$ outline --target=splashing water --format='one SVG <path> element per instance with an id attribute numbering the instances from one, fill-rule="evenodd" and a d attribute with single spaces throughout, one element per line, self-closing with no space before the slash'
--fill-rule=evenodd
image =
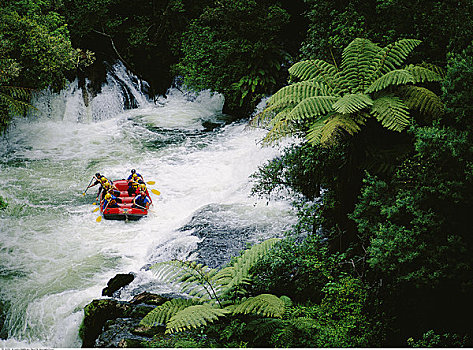
<path id="1" fill-rule="evenodd" d="M 136 86 L 136 78 L 128 75 L 122 65 L 118 64 L 113 67 L 101 92 L 86 104 L 76 81 L 58 95 L 45 91 L 34 100 L 42 115 L 14 121 L 15 125 L 0 142 L 0 194 L 10 205 L 0 213 L 0 301 L 4 303 L 6 340 L 0 340 L 2 347 L 80 347 L 78 329 L 83 316 L 83 307 L 92 300 L 101 297 L 101 291 L 111 277 L 118 273 L 134 272 L 138 275 L 134 282 L 123 290 L 121 297 L 127 299 L 138 290 L 162 293 L 170 290 L 171 286 L 154 282 L 149 272 L 141 269 L 147 264 L 177 258 L 201 258 L 207 263 L 222 264 L 244 247 L 246 243 L 280 235 L 296 220 L 287 202 L 265 203 L 249 196 L 251 185 L 248 178 L 262 163 L 278 154 L 278 149 L 260 147 L 258 143 L 265 132 L 246 128 L 243 122 L 230 123 L 222 113 L 223 96 L 207 92 L 193 94 L 172 89 L 155 103 L 150 102 Z M 97 213 L 93 213 L 96 187 L 89 189 L 86 196 L 81 195 L 97 170 L 111 179 L 126 178 L 134 167 L 147 181 L 154 180 L 161 196 L 152 195 L 154 206 L 149 216 L 136 222 L 106 221 L 96 222 Z M 217 244 L 211 256 L 203 251 L 212 244 Z M 126 109 L 126 99 L 132 100 L 136 108 Z M 219 244 L 230 234 L 232 244 Z"/>

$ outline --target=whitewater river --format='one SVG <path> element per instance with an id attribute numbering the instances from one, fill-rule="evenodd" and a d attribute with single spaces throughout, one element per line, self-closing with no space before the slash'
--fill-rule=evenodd
<path id="1" fill-rule="evenodd" d="M 115 274 L 132 272 L 136 274 L 135 280 L 121 292 L 120 298 L 126 300 L 143 290 L 159 293 L 172 292 L 172 285 L 153 280 L 154 275 L 142 268 L 152 263 L 176 258 L 204 260 L 209 265 L 219 265 L 245 247 L 245 243 L 281 235 L 296 220 L 288 202 L 269 202 L 249 196 L 251 183 L 248 177 L 257 167 L 278 154 L 277 148 L 262 148 L 259 143 L 264 134 L 262 130 L 249 129 L 244 122 L 230 122 L 222 113 L 223 97 L 205 92 L 195 95 L 171 88 L 166 96 L 150 103 L 140 91 L 141 82 L 127 75 L 122 65 L 115 65 L 101 92 L 85 107 L 81 91 L 74 82 L 60 94 L 42 93 L 34 104 L 43 114 L 34 118 L 16 120 L 14 126 L 0 141 L 0 195 L 8 201 L 8 208 L 0 212 L 0 298 L 5 310 L 1 347 L 81 347 L 78 330 L 83 314 L 83 307 L 94 299 L 101 298 L 101 291 Z M 154 206 L 149 216 L 136 222 L 97 220 L 98 213 L 93 213 L 96 187 L 81 195 L 97 170 L 113 180 L 127 177 L 133 167 L 147 180 L 153 180 L 161 195 L 151 194 Z M 125 109 L 125 101 L 131 102 L 136 108 Z"/>

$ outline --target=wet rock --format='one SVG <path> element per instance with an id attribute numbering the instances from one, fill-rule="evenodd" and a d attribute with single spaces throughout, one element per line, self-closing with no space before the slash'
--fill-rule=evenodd
<path id="1" fill-rule="evenodd" d="M 131 345 L 143 341 L 150 340 L 154 334 L 164 330 L 164 327 L 155 327 L 149 328 L 139 326 L 139 323 L 149 312 L 169 299 L 155 294 L 145 292 L 136 296 L 129 302 L 112 299 L 102 299 L 94 300 L 84 308 L 84 318 L 79 330 L 79 334 L 83 342 L 82 347 L 133 347 L 140 347 Z"/>
<path id="2" fill-rule="evenodd" d="M 133 274 L 129 273 L 130 274 L 118 274 L 107 282 L 107 287 L 102 290 L 102 295 L 104 296 L 108 296 L 112 297 L 114 293 L 120 289 L 121 288 L 127 285 L 133 281 L 135 277 Z"/>
<path id="3" fill-rule="evenodd" d="M 143 292 L 133 297 L 133 299 L 129 302 L 136 305 L 137 304 L 141 304 L 154 305 L 158 306 L 163 304 L 163 303 L 172 299 L 168 298 L 155 294 L 147 292 Z"/>
<path id="4" fill-rule="evenodd" d="M 139 344 L 143 341 L 150 341 L 152 337 L 147 337 L 140 335 L 133 334 L 131 331 L 138 326 L 140 319 L 132 318 L 119 318 L 107 321 L 104 326 L 103 331 L 98 337 L 95 343 L 95 347 L 105 348 L 108 347 L 118 347 L 121 343 L 122 346 L 127 345 L 133 343 L 134 345 Z"/>

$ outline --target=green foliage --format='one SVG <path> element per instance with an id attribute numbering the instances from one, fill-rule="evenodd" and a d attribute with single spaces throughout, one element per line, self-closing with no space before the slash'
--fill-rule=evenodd
<path id="1" fill-rule="evenodd" d="M 141 320 L 140 324 L 149 327 L 162 323 L 166 323 L 166 333 L 180 332 L 205 326 L 229 314 L 243 314 L 252 313 L 275 317 L 281 317 L 289 300 L 266 294 L 247 299 L 240 303 L 236 296 L 244 293 L 246 285 L 250 284 L 249 270 L 279 239 L 269 239 L 247 250 L 240 256 L 232 260 L 230 266 L 220 270 L 210 268 L 194 262 L 180 261 L 172 261 L 155 264 L 152 268 L 157 271 L 158 277 L 168 281 L 181 282 L 181 291 L 197 297 L 191 300 L 175 300 L 167 302 L 153 310 Z"/>
<path id="2" fill-rule="evenodd" d="M 8 203 L 1 195 L 0 198 L 0 210 L 1 210 L 5 209 L 8 205 Z"/>
<path id="3" fill-rule="evenodd" d="M 452 348 L 467 347 L 469 342 L 468 336 L 461 337 L 460 335 L 447 333 L 445 334 L 436 334 L 433 330 L 429 330 L 429 331 L 423 334 L 421 339 L 416 341 L 412 338 L 409 338 L 407 341 L 408 346 L 416 348 L 417 347 L 425 348 L 430 347 L 440 348 L 441 347 Z"/>
<path id="4" fill-rule="evenodd" d="M 289 73 L 296 78 L 303 79 L 306 84 L 283 88 L 268 100 L 266 109 L 253 120 L 252 124 L 267 126 L 270 130 L 265 138 L 265 142 L 271 142 L 290 133 L 303 132 L 310 144 L 332 145 L 346 134 L 353 135 L 359 132 L 369 118 L 376 118 L 386 129 L 400 132 L 406 128 L 410 121 L 409 105 L 422 112 L 438 115 L 437 107 L 441 105 L 440 100 L 434 93 L 426 89 L 419 89 L 412 93 L 405 93 L 400 88 L 419 81 L 440 81 L 441 77 L 435 72 L 423 67 L 410 66 L 403 69 L 397 69 L 421 41 L 410 39 L 403 39 L 382 48 L 368 40 L 359 38 L 352 41 L 343 52 L 340 68 L 319 60 L 310 60 L 297 63 L 289 69 Z"/>
<path id="5" fill-rule="evenodd" d="M 207 89 L 225 94 L 225 109 L 233 113 L 237 111 L 252 112 L 258 101 L 263 95 L 271 92 L 276 87 L 277 81 L 284 79 L 284 73 L 280 71 L 281 65 L 285 63 L 288 57 L 279 38 L 289 19 L 286 11 L 279 6 L 271 2 L 261 1 L 232 1 L 227 0 L 217 2 L 206 8 L 202 14 L 190 24 L 189 29 L 182 35 L 182 57 L 176 67 L 176 72 L 182 75 L 187 86 L 196 90 Z"/>

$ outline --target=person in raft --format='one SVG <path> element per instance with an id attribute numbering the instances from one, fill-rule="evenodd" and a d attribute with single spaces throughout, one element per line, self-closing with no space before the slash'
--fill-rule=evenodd
<path id="1" fill-rule="evenodd" d="M 133 169 L 132 168 L 131 173 L 128 177 L 127 180 L 130 181 L 134 176 L 136 173 L 136 177 L 137 176 L 143 180 L 143 178 L 141 174 L 137 173 L 135 169 Z"/>
<path id="2" fill-rule="evenodd" d="M 144 191 L 142 191 L 133 199 L 133 203 L 132 208 L 148 209 L 151 203 L 151 201 Z"/>
<path id="3" fill-rule="evenodd" d="M 102 186 L 106 192 L 110 192 L 117 197 L 120 195 L 120 191 L 118 189 L 113 183 L 104 177 L 102 177 Z"/>
<path id="4" fill-rule="evenodd" d="M 128 180 L 128 192 L 129 196 L 133 196 L 133 195 L 137 194 L 139 185 L 139 181 L 141 178 L 135 173 L 134 173 L 131 178 L 132 179 Z"/>
<path id="5" fill-rule="evenodd" d="M 107 193 L 104 198 L 104 200 L 102 206 L 102 211 L 104 211 L 108 208 L 118 208 L 119 206 L 117 202 L 118 198 L 113 195 L 112 195 L 109 193 Z"/>
<path id="6" fill-rule="evenodd" d="M 96 197 L 97 199 L 98 200 L 103 189 L 103 182 L 109 180 L 98 172 L 94 175 L 94 177 L 96 181 L 92 184 L 87 187 L 88 190 L 88 188 L 96 186 L 98 184 L 100 184 L 100 186 Z"/>

